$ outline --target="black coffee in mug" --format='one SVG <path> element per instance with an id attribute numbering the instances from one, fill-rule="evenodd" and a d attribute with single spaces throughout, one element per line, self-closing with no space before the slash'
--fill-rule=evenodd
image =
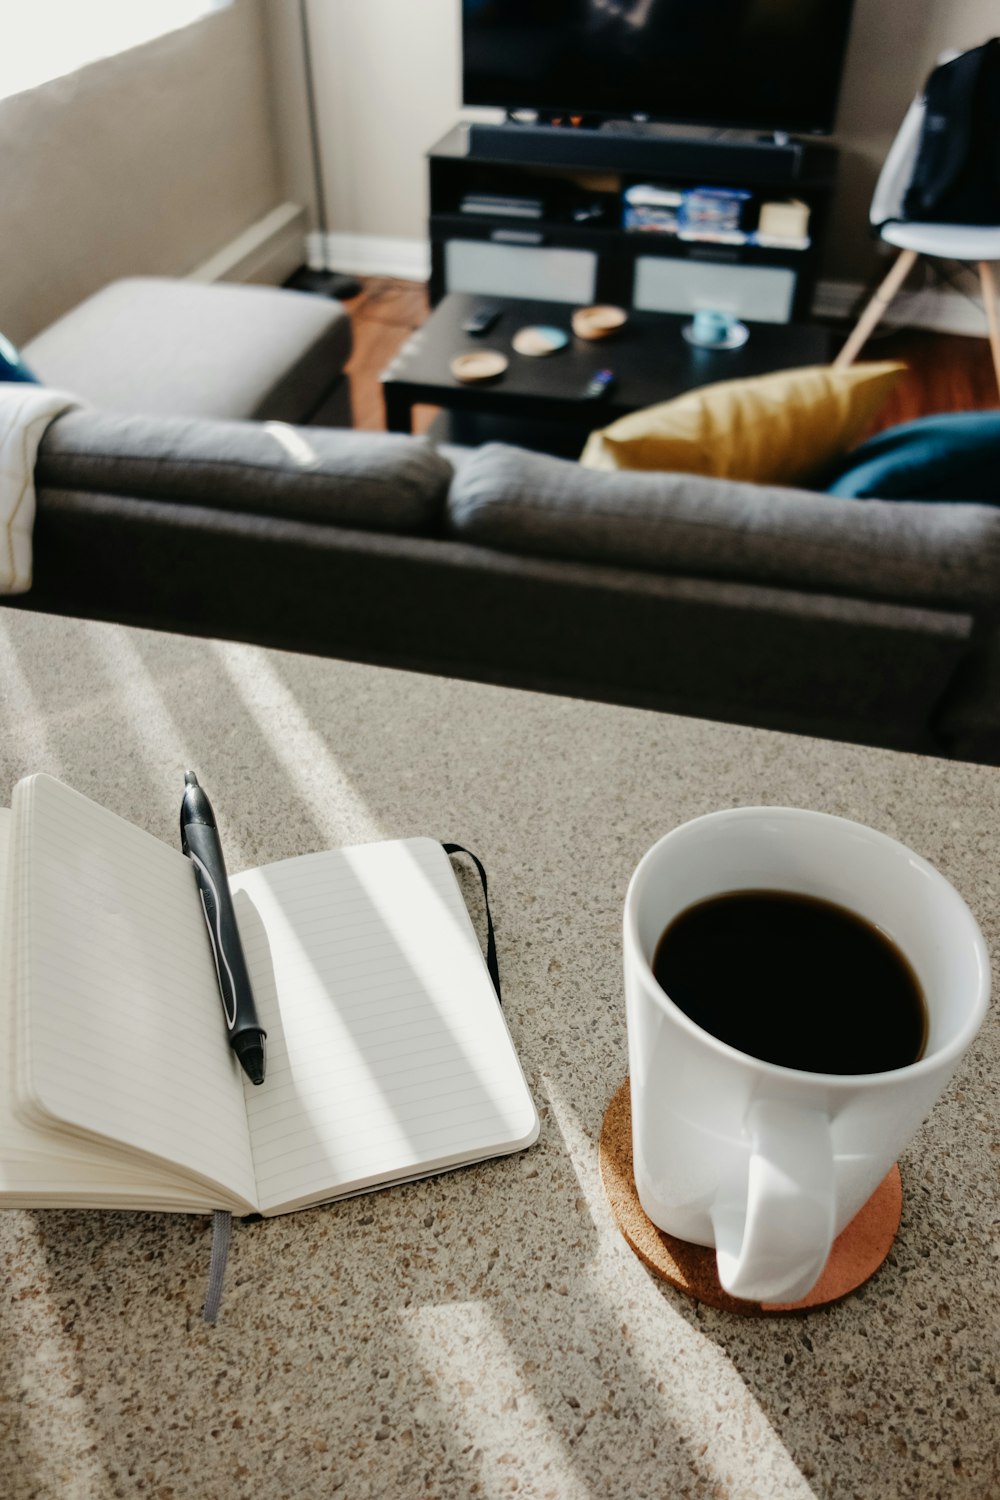
<path id="1" fill-rule="evenodd" d="M 655 978 L 672 1001 L 698 1026 L 738 1050 L 765 1061 L 805 1071 L 839 1074 L 863 1074 L 904 1067 L 919 1059 L 927 1042 L 928 1016 L 922 989 L 907 959 L 883 932 L 848 909 L 820 898 L 773 890 L 733 891 L 696 903 L 674 919 L 661 936 L 652 961 Z"/>

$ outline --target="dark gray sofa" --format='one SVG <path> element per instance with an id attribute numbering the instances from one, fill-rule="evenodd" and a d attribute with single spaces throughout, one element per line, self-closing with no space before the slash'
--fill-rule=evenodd
<path id="1" fill-rule="evenodd" d="M 53 422 L 39 448 L 34 588 L 12 606 L 251 641 L 296 650 L 1000 764 L 996 628 L 1000 597 L 1000 511 L 984 505 L 862 501 L 678 475 L 594 474 L 567 462 L 499 445 L 440 453 L 422 439 L 319 428 L 167 417 L 130 417 L 80 408 Z"/>

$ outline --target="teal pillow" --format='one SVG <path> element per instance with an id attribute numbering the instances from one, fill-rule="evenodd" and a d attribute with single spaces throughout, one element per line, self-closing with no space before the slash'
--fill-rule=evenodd
<path id="1" fill-rule="evenodd" d="M 0 333 L 0 382 L 39 383 L 37 378 L 24 362 L 15 346 Z"/>
<path id="2" fill-rule="evenodd" d="M 841 497 L 984 502 L 1000 505 L 1000 411 L 938 414 L 884 430 L 843 457 L 826 492 Z"/>

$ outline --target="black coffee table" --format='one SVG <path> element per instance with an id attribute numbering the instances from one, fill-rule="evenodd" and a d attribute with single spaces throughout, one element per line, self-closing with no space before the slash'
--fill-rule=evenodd
<path id="1" fill-rule="evenodd" d="M 571 333 L 572 305 L 454 293 L 446 296 L 381 375 L 389 431 L 410 432 L 415 404 L 443 407 L 448 421 L 435 424 L 434 437 L 464 442 L 500 439 L 551 452 L 577 456 L 589 432 L 625 414 L 708 383 L 763 374 L 785 368 L 828 363 L 831 340 L 826 330 L 805 325 L 749 323 L 750 337 L 743 347 L 729 351 L 695 348 L 681 335 L 689 316 L 632 311 L 625 327 L 611 339 L 589 343 Z M 508 368 L 497 380 L 466 385 L 452 377 L 449 366 L 455 355 L 485 349 L 498 350 L 508 358 Z M 510 346 L 516 330 L 531 324 L 555 325 L 571 334 L 566 349 L 541 358 L 519 355 Z M 470 312 L 488 301 L 503 306 L 501 317 L 484 337 L 463 334 L 461 325 Z M 615 386 L 599 400 L 587 400 L 583 393 L 592 374 L 607 367 L 615 373 Z"/>

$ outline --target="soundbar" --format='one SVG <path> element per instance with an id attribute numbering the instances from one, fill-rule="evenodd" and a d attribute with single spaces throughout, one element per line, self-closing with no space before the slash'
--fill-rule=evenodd
<path id="1" fill-rule="evenodd" d="M 567 127 L 517 123 L 487 124 L 474 122 L 469 124 L 469 156 L 491 161 L 649 173 L 668 177 L 672 174 L 712 182 L 723 182 L 730 177 L 762 184 L 792 183 L 804 175 L 806 159 L 824 148 L 796 140 L 773 141 L 752 136 L 740 139 L 726 139 L 677 136 L 661 132 L 654 126 Z"/>

